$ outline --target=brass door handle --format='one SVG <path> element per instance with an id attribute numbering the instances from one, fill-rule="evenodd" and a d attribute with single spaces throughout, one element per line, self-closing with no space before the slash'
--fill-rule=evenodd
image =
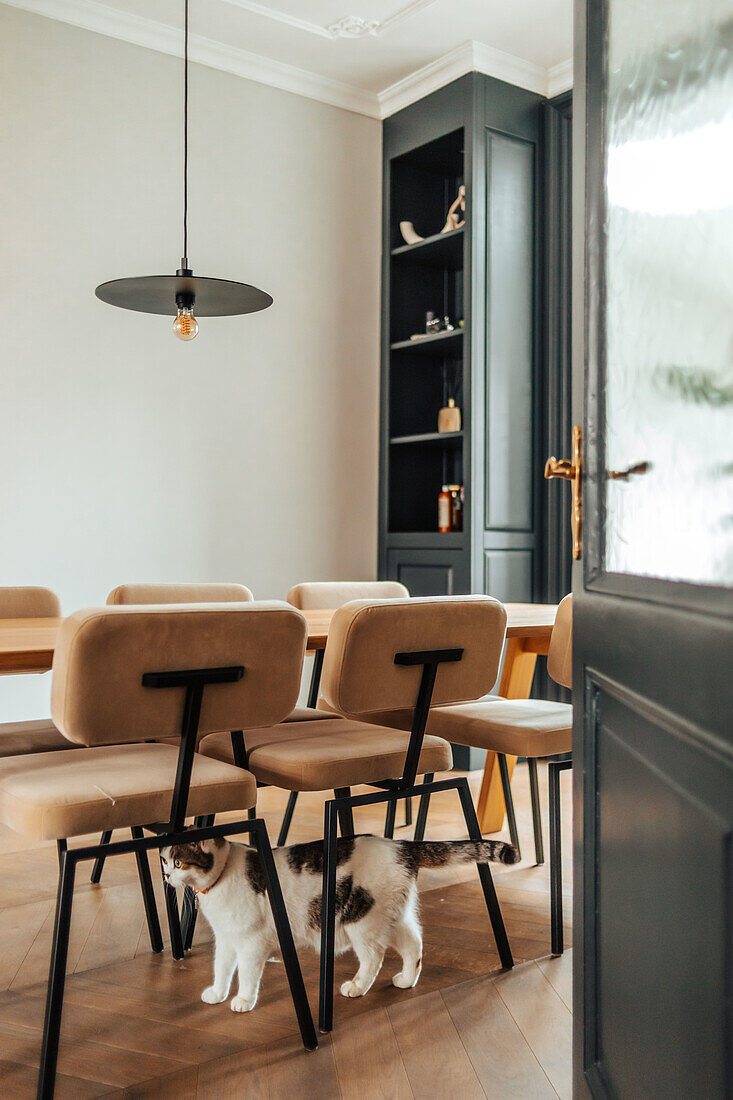
<path id="1" fill-rule="evenodd" d="M 577 560 L 581 557 L 582 543 L 582 431 L 581 426 L 575 425 L 572 432 L 573 455 L 572 461 L 564 459 L 559 460 L 552 456 L 547 459 L 545 466 L 544 475 L 546 479 L 561 478 L 571 481 L 572 506 L 571 525 L 573 544 L 573 559 Z"/>

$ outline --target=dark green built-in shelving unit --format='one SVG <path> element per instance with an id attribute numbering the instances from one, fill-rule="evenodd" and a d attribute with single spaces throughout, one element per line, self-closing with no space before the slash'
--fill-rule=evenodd
<path id="1" fill-rule="evenodd" d="M 542 182 L 540 176 L 544 97 L 473 72 L 385 120 L 383 132 L 383 265 L 380 526 L 380 576 L 402 580 L 414 595 L 485 591 L 505 601 L 538 599 L 538 480 L 541 475 L 540 386 Z M 444 535 L 437 531 L 438 495 L 445 482 L 465 485 L 464 531 Z M 452 395 L 463 413 L 461 432 L 437 433 L 438 411 Z M 442 235 L 440 231 L 460 185 L 466 184 L 465 226 Z M 451 318 L 455 330 L 410 340 L 425 329 L 425 311 Z M 400 232 L 400 221 L 409 221 L 424 240 L 406 245 Z"/>

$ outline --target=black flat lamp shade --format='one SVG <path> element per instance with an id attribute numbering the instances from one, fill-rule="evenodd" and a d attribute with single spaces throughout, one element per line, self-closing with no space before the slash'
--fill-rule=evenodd
<path id="1" fill-rule="evenodd" d="M 180 267 L 174 275 L 157 275 L 116 279 L 100 284 L 95 291 L 97 298 L 116 307 L 151 314 L 174 316 L 173 334 L 186 341 L 194 338 L 199 330 L 196 316 L 227 316 L 253 313 L 269 307 L 274 301 L 269 294 L 249 284 L 223 279 L 194 276 L 188 261 L 188 97 L 189 71 L 189 0 L 184 0 L 184 24 L 183 185 L 183 254 Z"/>
<path id="2" fill-rule="evenodd" d="M 125 309 L 152 314 L 175 316 L 178 295 L 193 296 L 196 316 L 227 316 L 254 313 L 270 306 L 274 300 L 268 293 L 248 284 L 228 280 L 195 276 L 191 274 L 145 276 L 117 279 L 100 284 L 95 291 L 96 296 L 104 302 Z"/>

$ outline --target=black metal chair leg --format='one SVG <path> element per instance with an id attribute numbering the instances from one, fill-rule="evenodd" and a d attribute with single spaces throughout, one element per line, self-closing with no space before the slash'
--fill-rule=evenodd
<path id="1" fill-rule="evenodd" d="M 184 892 L 181 921 L 183 946 L 184 952 L 191 950 L 195 931 L 197 916 L 197 910 L 195 894 L 193 890 L 187 887 Z M 194 828 L 207 827 L 214 824 L 216 815 L 212 814 L 198 817 L 194 819 Z"/>
<path id="2" fill-rule="evenodd" d="M 248 810 L 248 820 L 252 821 L 256 819 L 256 807 L 250 807 Z"/>
<path id="3" fill-rule="evenodd" d="M 539 791 L 537 758 L 528 758 L 528 762 L 531 798 L 536 863 L 540 865 L 544 863 L 544 849 L 542 831 L 542 822 Z"/>
<path id="4" fill-rule="evenodd" d="M 59 1043 L 72 908 L 75 872 L 75 863 L 64 850 L 60 855 L 60 872 L 44 1025 L 38 1088 L 38 1100 L 53 1100 Z"/>
<path id="5" fill-rule="evenodd" d="M 171 952 L 174 959 L 181 960 L 184 956 L 183 941 L 177 901 L 176 890 L 168 884 L 163 875 L 163 884 L 168 924 L 171 942 Z"/>
<path id="6" fill-rule="evenodd" d="M 561 955 L 564 950 L 562 879 L 561 825 L 560 816 L 560 767 L 551 761 L 548 766 L 549 786 L 550 876 L 551 924 L 551 950 L 553 955 Z"/>
<path id="7" fill-rule="evenodd" d="M 337 866 L 337 820 L 336 805 L 332 800 L 325 804 L 324 825 L 323 877 L 321 919 L 320 997 L 319 1002 L 319 1030 L 324 1033 L 331 1032 L 333 1025 L 333 1002 L 335 931 L 336 874 Z"/>
<path id="8" fill-rule="evenodd" d="M 387 809 L 385 821 L 384 837 L 391 839 L 393 839 L 396 819 L 397 800 L 393 800 L 387 803 Z"/>
<path id="9" fill-rule="evenodd" d="M 513 958 L 489 865 L 484 863 L 476 865 L 479 875 L 497 947 L 502 965 L 506 969 L 511 969 L 513 965 Z M 467 780 L 464 778 L 459 781 L 458 791 L 465 820 L 470 839 L 479 841 L 483 840 Z"/>
<path id="10" fill-rule="evenodd" d="M 405 798 L 405 825 L 408 826 L 412 824 L 413 811 L 412 802 L 412 797 Z"/>
<path id="11" fill-rule="evenodd" d="M 431 793 L 427 792 L 421 795 L 419 805 L 414 836 L 414 840 L 419 841 L 423 841 L 426 827 L 428 811 Z M 434 773 L 429 773 L 424 776 L 423 785 L 434 782 Z"/>
<path id="12" fill-rule="evenodd" d="M 153 888 L 147 852 L 140 851 L 135 853 L 150 940 L 152 952 L 157 953 L 163 951 L 163 942 Z M 143 838 L 143 831 L 141 827 L 132 827 L 131 832 L 133 839 Z"/>
<path id="13" fill-rule="evenodd" d="M 260 818 L 256 825 L 254 837 L 257 850 L 260 857 L 264 874 L 266 887 L 288 981 L 304 1047 L 309 1050 L 314 1050 L 319 1046 L 292 934 L 265 824 Z"/>
<path id="14" fill-rule="evenodd" d="M 507 821 L 512 845 L 517 848 L 521 855 L 515 811 L 507 762 L 505 753 L 497 753 L 506 811 Z"/>
<path id="15" fill-rule="evenodd" d="M 105 860 L 105 855 L 100 855 L 94 862 L 90 878 L 90 880 L 94 885 L 100 882 Z M 112 830 L 108 830 L 103 832 L 99 844 L 106 845 L 110 843 L 112 836 Z"/>
<path id="16" fill-rule="evenodd" d="M 339 826 L 342 837 L 354 837 L 354 827 L 353 812 L 350 805 L 343 805 L 338 811 Z M 350 797 L 351 791 L 349 787 L 335 789 L 334 794 L 335 798 L 346 798 Z"/>
<path id="17" fill-rule="evenodd" d="M 287 842 L 288 835 L 299 792 L 294 791 L 290 793 L 278 836 L 277 843 L 278 847 L 284 846 Z"/>

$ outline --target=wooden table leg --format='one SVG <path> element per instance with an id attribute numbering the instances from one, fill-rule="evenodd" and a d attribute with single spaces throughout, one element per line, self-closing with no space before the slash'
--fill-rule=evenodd
<path id="1" fill-rule="evenodd" d="M 507 642 L 499 689 L 499 695 L 505 698 L 528 698 L 531 690 L 537 656 L 537 646 L 531 651 L 525 650 L 525 638 L 509 638 Z M 477 814 L 482 834 L 501 831 L 505 815 L 505 806 L 499 770 L 495 752 L 489 751 L 487 755 L 477 809 Z M 517 757 L 507 756 L 508 771 L 511 779 Z"/>

